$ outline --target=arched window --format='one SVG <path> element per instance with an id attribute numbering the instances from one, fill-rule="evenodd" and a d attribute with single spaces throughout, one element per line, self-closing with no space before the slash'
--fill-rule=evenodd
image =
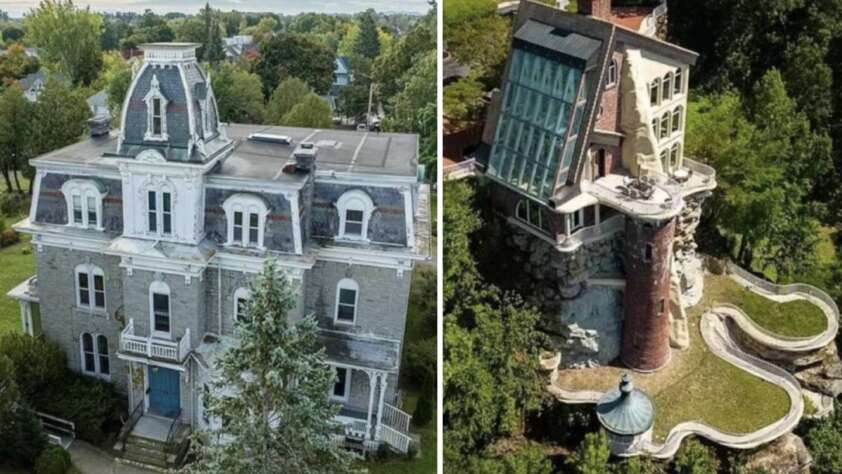
<path id="1" fill-rule="evenodd" d="M 683 91 L 683 72 L 682 68 L 678 68 L 675 72 L 674 81 L 674 95 L 680 95 Z"/>
<path id="2" fill-rule="evenodd" d="M 679 164 L 680 159 L 681 147 L 681 143 L 675 143 L 672 147 L 670 154 L 670 159 L 671 171 L 677 168 Z"/>
<path id="3" fill-rule="evenodd" d="M 264 241 L 266 221 L 270 210 L 263 199 L 255 195 L 238 193 L 231 196 L 224 202 L 223 207 L 226 213 L 228 227 L 226 245 L 232 245 L 265 249 Z"/>
<path id="4" fill-rule="evenodd" d="M 104 273 L 101 268 L 90 264 L 82 264 L 75 267 L 76 299 L 77 307 L 91 310 L 104 311 L 106 302 L 105 296 L 104 279 Z"/>
<path id="5" fill-rule="evenodd" d="M 358 190 L 352 190 L 345 193 L 338 199 L 336 204 L 339 215 L 339 239 L 364 240 L 368 240 L 367 232 L 370 219 L 375 207 L 370 197 L 365 192 Z"/>
<path id="6" fill-rule="evenodd" d="M 153 75 L 150 85 L 150 89 L 144 98 L 147 108 L 147 129 L 144 136 L 144 140 L 159 141 L 164 141 L 168 140 L 166 113 L 168 101 L 161 91 L 157 76 Z"/>
<path id="7" fill-rule="evenodd" d="M 650 105 L 655 105 L 659 104 L 660 100 L 660 88 L 661 80 L 658 78 L 651 83 L 650 88 Z"/>
<path id="8" fill-rule="evenodd" d="M 234 294 L 234 308 L 233 308 L 235 320 L 237 321 L 241 321 L 247 318 L 247 305 L 249 298 L 249 289 L 241 287 L 236 290 Z"/>
<path id="9" fill-rule="evenodd" d="M 81 362 L 83 372 L 87 374 L 99 377 L 106 378 L 110 377 L 110 364 L 108 344 L 107 338 L 102 335 L 93 335 L 89 333 L 83 333 L 80 338 Z"/>
<path id="10" fill-rule="evenodd" d="M 335 322 L 339 323 L 352 324 L 355 322 L 358 306 L 359 287 L 356 281 L 347 278 L 339 281 L 337 285 L 336 303 Z"/>
<path id="11" fill-rule="evenodd" d="M 660 138 L 667 138 L 670 134 L 670 119 L 671 115 L 669 112 L 665 112 L 661 118 L 660 129 Z"/>
<path id="12" fill-rule="evenodd" d="M 672 98 L 673 86 L 673 75 L 671 71 L 665 75 L 663 79 L 662 92 L 662 101 L 667 101 Z"/>
<path id="13" fill-rule="evenodd" d="M 659 121 L 657 117 L 652 120 L 652 130 L 654 135 L 656 139 L 659 138 L 660 131 L 659 130 Z"/>
<path id="14" fill-rule="evenodd" d="M 683 108 L 680 106 L 673 111 L 672 118 L 672 132 L 674 133 L 680 131 L 682 122 Z"/>
<path id="15" fill-rule="evenodd" d="M 155 281 L 150 286 L 149 292 L 150 316 L 150 326 L 154 337 L 169 339 L 172 335 L 171 326 L 171 315 L 170 288 L 166 283 L 159 281 Z"/>
<path id="16" fill-rule="evenodd" d="M 617 79 L 617 63 L 615 59 L 612 59 L 609 64 L 606 77 L 606 87 L 610 87 L 616 85 Z"/>
<path id="17" fill-rule="evenodd" d="M 79 227 L 103 230 L 103 200 L 107 193 L 102 185 L 95 181 L 84 179 L 72 179 L 67 181 L 62 185 L 61 189 L 66 201 L 68 220 L 68 225 Z"/>

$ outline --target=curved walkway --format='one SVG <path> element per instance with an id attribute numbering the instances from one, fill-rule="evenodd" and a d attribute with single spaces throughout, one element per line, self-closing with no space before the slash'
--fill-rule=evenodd
<path id="1" fill-rule="evenodd" d="M 740 368 L 785 390 L 790 400 L 790 409 L 783 418 L 752 433 L 742 434 L 727 433 L 700 422 L 683 422 L 672 428 L 663 444 L 651 443 L 632 455 L 648 454 L 657 458 L 672 458 L 685 438 L 692 435 L 701 436 L 721 445 L 737 449 L 750 449 L 769 442 L 790 431 L 796 426 L 803 414 L 804 406 L 800 385 L 796 379 L 785 370 L 768 362 L 743 352 L 734 341 L 722 316 L 712 312 L 706 312 L 701 319 L 701 331 L 703 339 L 713 353 Z M 554 371 L 551 376 L 551 386 L 547 389 L 562 402 L 574 404 L 596 403 L 603 393 L 594 391 L 569 391 L 555 385 L 558 371 Z"/>
<path id="2" fill-rule="evenodd" d="M 797 299 L 803 299 L 819 307 L 827 318 L 827 328 L 820 334 L 809 337 L 787 337 L 776 334 L 759 325 L 739 307 L 728 304 L 715 303 L 713 310 L 730 318 L 747 334 L 762 344 L 773 349 L 788 352 L 807 352 L 823 348 L 834 340 L 838 332 L 840 315 L 838 307 L 834 301 L 827 293 L 813 286 L 804 284 L 778 285 L 759 278 L 734 264 L 728 263 L 728 276 L 751 291 L 776 302 L 791 301 Z"/>

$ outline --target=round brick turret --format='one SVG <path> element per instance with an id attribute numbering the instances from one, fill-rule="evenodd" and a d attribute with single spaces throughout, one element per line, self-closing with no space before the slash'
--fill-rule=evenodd
<path id="1" fill-rule="evenodd" d="M 675 219 L 658 222 L 645 221 L 626 217 L 625 251 L 626 285 L 624 295 L 624 315 L 621 359 L 629 368 L 639 371 L 655 371 L 666 365 L 670 357 L 669 293 L 670 289 L 670 253 L 675 231 Z"/>

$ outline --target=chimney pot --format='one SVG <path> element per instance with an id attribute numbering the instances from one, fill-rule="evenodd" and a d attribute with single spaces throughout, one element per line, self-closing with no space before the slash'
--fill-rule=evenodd
<path id="1" fill-rule="evenodd" d="M 315 162 L 317 155 L 317 149 L 314 143 L 310 142 L 303 142 L 292 152 L 296 162 L 296 169 L 303 171 L 311 171 L 315 166 Z"/>

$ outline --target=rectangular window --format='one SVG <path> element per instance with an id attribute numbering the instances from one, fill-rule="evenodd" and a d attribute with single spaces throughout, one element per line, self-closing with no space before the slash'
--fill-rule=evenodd
<path id="1" fill-rule="evenodd" d="M 235 211 L 234 213 L 233 234 L 233 238 L 234 242 L 241 242 L 243 234 L 243 213 L 239 211 Z"/>
<path id="2" fill-rule="evenodd" d="M 254 213 L 249 213 L 249 243 L 258 246 L 259 216 Z"/>
<path id="3" fill-rule="evenodd" d="M 97 211 L 96 198 L 92 196 L 87 196 L 87 221 L 88 226 L 93 227 L 97 226 Z"/>
<path id="4" fill-rule="evenodd" d="M 236 318 L 238 320 L 242 320 L 247 317 L 246 306 L 247 302 L 247 298 L 238 298 L 236 304 L 237 313 Z"/>
<path id="5" fill-rule="evenodd" d="M 671 100 L 672 89 L 673 85 L 672 84 L 671 77 L 666 77 L 663 82 L 662 89 L 662 100 L 665 102 Z"/>
<path id="6" fill-rule="evenodd" d="M 170 333 L 169 295 L 164 294 L 160 294 L 154 293 L 153 298 L 154 324 L 154 330 L 159 332 Z"/>
<path id="7" fill-rule="evenodd" d="M 78 280 L 79 302 L 81 306 L 90 306 L 90 290 L 89 277 L 87 273 L 78 273 L 77 276 Z"/>
<path id="8" fill-rule="evenodd" d="M 152 122 L 153 134 L 156 135 L 162 135 L 162 121 L 161 100 L 158 98 L 153 98 L 152 104 L 153 106 Z"/>
<path id="9" fill-rule="evenodd" d="M 105 305 L 105 300 L 104 279 L 102 275 L 94 275 L 93 279 L 94 281 L 94 306 L 97 308 L 104 309 Z"/>
<path id="10" fill-rule="evenodd" d="M 674 94 L 676 95 L 681 94 L 683 90 L 683 86 L 682 69 L 680 68 L 676 70 L 674 80 Z"/>
<path id="11" fill-rule="evenodd" d="M 336 370 L 337 380 L 334 385 L 333 390 L 333 396 L 339 398 L 345 398 L 346 396 L 348 369 L 346 368 L 341 368 L 337 367 Z"/>
<path id="12" fill-rule="evenodd" d="M 337 312 L 337 320 L 348 322 L 353 322 L 355 318 L 356 295 L 356 291 L 352 289 L 340 288 L 339 291 L 339 298 Z"/>
<path id="13" fill-rule="evenodd" d="M 147 205 L 148 209 L 148 228 L 149 232 L 157 232 L 157 196 L 155 191 L 149 191 L 147 195 L 148 197 L 148 201 Z"/>
<path id="14" fill-rule="evenodd" d="M 363 211 L 359 210 L 347 210 L 346 213 L 344 234 L 350 235 L 362 236 L 363 220 Z"/>
<path id="15" fill-rule="evenodd" d="M 107 340 L 104 336 L 100 335 L 97 339 L 97 348 L 99 363 L 99 372 L 104 375 L 110 375 L 110 363 L 108 355 L 108 351 Z"/>
<path id="16" fill-rule="evenodd" d="M 171 194 L 168 192 L 162 192 L 162 207 L 163 229 L 163 233 L 168 235 L 172 233 L 172 227 L 171 229 L 172 221 L 171 198 Z"/>
<path id="17" fill-rule="evenodd" d="M 82 224 L 83 220 L 83 216 L 82 203 L 81 196 L 77 195 L 73 195 L 72 199 L 73 209 L 73 223 L 78 224 Z"/>
<path id="18" fill-rule="evenodd" d="M 673 112 L 672 119 L 672 132 L 677 132 L 680 130 L 681 126 L 681 118 L 682 113 L 680 108 Z"/>
<path id="19" fill-rule="evenodd" d="M 659 82 L 653 82 L 650 87 L 650 105 L 654 106 L 658 104 L 659 100 Z"/>
<path id="20" fill-rule="evenodd" d="M 579 209 L 571 214 L 571 232 L 580 229 L 584 224 L 584 209 Z"/>

